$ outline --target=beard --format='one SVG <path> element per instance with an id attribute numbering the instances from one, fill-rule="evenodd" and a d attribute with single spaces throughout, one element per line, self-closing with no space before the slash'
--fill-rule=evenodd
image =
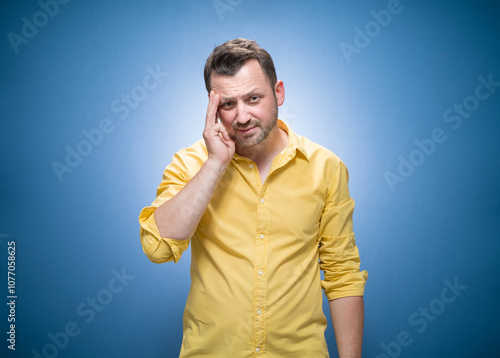
<path id="1" fill-rule="evenodd" d="M 278 108 L 276 105 L 272 114 L 272 120 L 266 125 L 268 126 L 263 126 L 259 120 L 253 119 L 250 120 L 244 124 L 240 124 L 236 122 L 234 122 L 232 127 L 233 131 L 231 137 L 237 146 L 241 148 L 246 148 L 254 146 L 259 144 L 265 141 L 276 125 L 278 117 Z M 255 134 L 252 133 L 244 135 L 239 134 L 238 130 L 251 128 L 255 127 L 260 129 L 259 133 Z"/>

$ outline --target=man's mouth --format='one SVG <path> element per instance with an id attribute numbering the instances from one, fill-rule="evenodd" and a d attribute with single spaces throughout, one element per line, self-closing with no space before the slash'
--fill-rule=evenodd
<path id="1" fill-rule="evenodd" d="M 244 134 L 251 132 L 254 128 L 255 130 L 256 126 L 248 128 L 238 128 L 237 130 L 242 133 L 246 133 Z"/>

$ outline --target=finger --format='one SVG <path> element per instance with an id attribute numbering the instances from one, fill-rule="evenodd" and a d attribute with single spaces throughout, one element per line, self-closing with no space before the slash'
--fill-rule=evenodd
<path id="1" fill-rule="evenodd" d="M 225 130 L 225 129 L 221 123 L 217 123 L 206 130 L 205 131 L 209 137 L 215 138 L 216 137 L 221 138 L 222 134 Z"/>
<path id="2" fill-rule="evenodd" d="M 207 129 L 210 127 L 209 124 L 209 114 L 212 106 L 214 94 L 214 92 L 212 89 L 209 94 L 209 100 L 207 106 L 206 118 L 205 123 L 205 129 Z"/>
<path id="3" fill-rule="evenodd" d="M 226 131 L 222 131 L 218 133 L 219 138 L 223 144 L 224 142 L 224 144 L 229 147 L 233 141 L 232 140 L 229 136 L 227 132 Z"/>
<path id="4" fill-rule="evenodd" d="M 209 98 L 209 102 L 207 108 L 206 120 L 205 127 L 207 129 L 211 127 L 215 124 L 217 123 L 217 111 L 220 99 L 220 96 L 212 90 L 210 93 Z"/>
<path id="5" fill-rule="evenodd" d="M 229 136 L 229 135 L 225 129 L 223 129 L 225 130 L 221 132 L 222 138 L 223 140 L 227 142 L 232 141 L 232 140 Z"/>
<path id="6" fill-rule="evenodd" d="M 209 129 L 211 130 L 214 137 L 217 136 L 224 140 L 225 141 L 230 141 L 231 139 L 226 129 L 223 125 L 222 123 L 218 123 Z"/>
<path id="7" fill-rule="evenodd" d="M 223 142 L 227 145 L 230 146 L 232 143 L 234 146 L 234 141 L 230 136 L 227 130 L 224 128 L 220 133 L 220 137 Z"/>

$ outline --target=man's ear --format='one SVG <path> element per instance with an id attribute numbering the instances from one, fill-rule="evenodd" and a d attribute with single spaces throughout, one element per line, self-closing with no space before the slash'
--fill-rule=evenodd
<path id="1" fill-rule="evenodd" d="M 277 102 L 277 105 L 280 106 L 284 103 L 285 97 L 285 92 L 284 85 L 283 81 L 279 80 L 275 83 L 274 90 Z"/>

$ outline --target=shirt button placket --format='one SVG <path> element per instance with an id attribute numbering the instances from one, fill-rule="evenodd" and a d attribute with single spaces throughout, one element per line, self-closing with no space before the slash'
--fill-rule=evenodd
<path id="1" fill-rule="evenodd" d="M 254 282 L 254 345 L 255 353 L 259 356 L 265 355 L 266 325 L 266 318 L 265 309 L 267 297 L 267 279 L 265 274 L 267 267 L 267 258 L 268 242 L 266 239 L 269 234 L 269 219 L 270 215 L 269 208 L 269 202 L 267 194 L 267 190 L 264 189 L 263 193 L 258 200 L 257 207 L 257 228 L 255 247 L 255 256 L 254 269 L 255 271 Z"/>

